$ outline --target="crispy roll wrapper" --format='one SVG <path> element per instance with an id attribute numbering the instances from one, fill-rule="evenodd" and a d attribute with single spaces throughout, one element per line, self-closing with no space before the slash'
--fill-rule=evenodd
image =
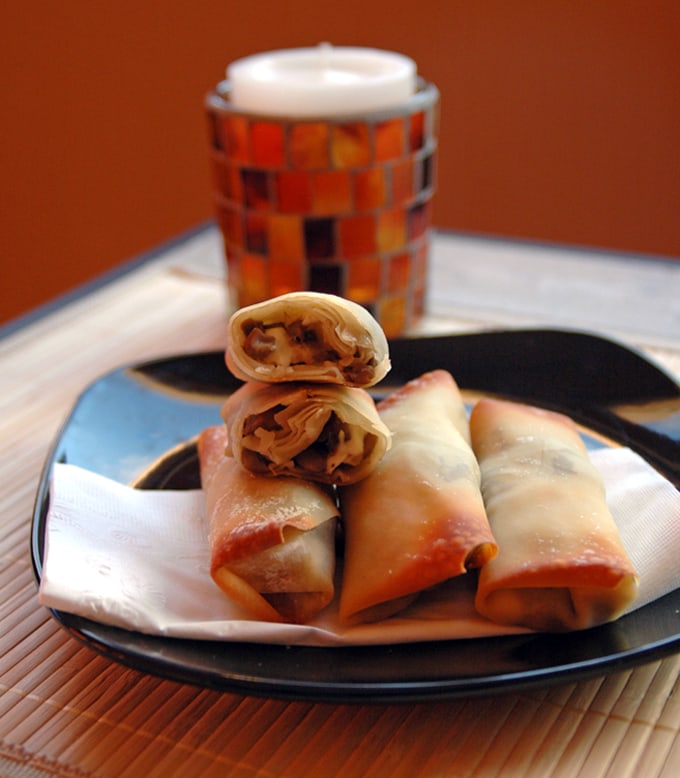
<path id="1" fill-rule="evenodd" d="M 257 619 L 278 622 L 306 623 L 329 603 L 334 594 L 335 534 L 338 512 L 332 493 L 319 485 L 293 479 L 272 479 L 246 472 L 233 458 L 224 455 L 227 439 L 226 429 L 221 426 L 205 429 L 198 438 L 198 449 L 202 484 L 206 496 L 211 560 L 211 575 L 216 584 L 235 602 Z"/>
<path id="2" fill-rule="evenodd" d="M 449 373 L 439 369 L 414 380 L 378 405 L 381 417 L 392 433 L 392 446 L 369 477 L 339 491 L 345 530 L 345 556 L 340 606 L 340 618 L 349 622 L 375 621 L 401 610 L 423 590 L 482 565 L 496 553 L 497 548 L 488 523 L 481 495 L 479 468 L 468 441 L 469 433 L 465 409 L 458 387 Z"/>
<path id="3" fill-rule="evenodd" d="M 638 578 L 623 546 L 606 501 L 605 489 L 600 474 L 590 461 L 576 425 L 566 416 L 514 403 L 485 399 L 474 407 L 470 420 L 472 443 L 482 470 L 482 489 L 491 526 L 499 546 L 499 554 L 480 571 L 476 601 L 478 612 L 499 624 L 524 626 L 538 631 L 565 631 L 585 628 L 614 619 L 635 599 Z"/>
<path id="4" fill-rule="evenodd" d="M 348 484 L 365 477 L 383 456 L 390 443 L 390 433 L 378 414 L 373 400 L 364 389 L 316 384 L 267 384 L 248 382 L 240 387 L 223 405 L 222 414 L 228 429 L 229 442 L 227 451 L 251 472 L 265 475 L 298 477 L 328 484 Z"/>
<path id="5" fill-rule="evenodd" d="M 231 372 L 241 380 L 266 382 L 305 381 L 363 387 L 372 386 L 383 378 L 390 369 L 388 343 L 381 327 L 368 311 L 358 304 L 333 295 L 310 292 L 294 292 L 242 308 L 233 314 L 228 322 L 226 362 Z"/>

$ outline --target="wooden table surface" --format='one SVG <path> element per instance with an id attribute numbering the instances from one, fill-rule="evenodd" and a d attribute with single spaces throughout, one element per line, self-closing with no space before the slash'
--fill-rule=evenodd
<path id="1" fill-rule="evenodd" d="M 143 674 L 100 655 L 73 639 L 39 604 L 30 555 L 30 523 L 39 475 L 52 441 L 82 389 L 112 368 L 151 358 L 223 347 L 227 312 L 219 236 L 209 225 L 99 284 L 0 330 L 0 423 L 3 445 L 0 475 L 0 776 L 336 776 L 646 776 L 680 776 L 680 655 L 589 680 L 447 702 L 353 705 L 274 700 L 219 692 Z M 429 313 L 418 332 L 451 333 L 532 325 L 585 329 L 621 339 L 641 349 L 677 377 L 680 371 L 680 262 L 575 250 L 454 235 L 434 235 Z"/>

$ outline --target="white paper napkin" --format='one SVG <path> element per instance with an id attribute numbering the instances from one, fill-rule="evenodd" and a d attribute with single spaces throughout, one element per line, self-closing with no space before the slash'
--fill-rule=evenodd
<path id="1" fill-rule="evenodd" d="M 53 472 L 39 600 L 45 606 L 130 630 L 175 637 L 315 645 L 372 644 L 475 637 L 522 632 L 493 624 L 475 613 L 469 576 L 463 576 L 425 594 L 398 616 L 379 623 L 341 629 L 332 604 L 312 625 L 285 625 L 255 621 L 228 600 L 210 579 L 206 520 L 202 491 L 138 491 L 72 465 L 56 464 Z M 610 506 L 625 546 L 641 578 L 640 591 L 632 611 L 680 587 L 680 493 L 641 458 L 627 449 L 601 449 L 591 454 L 607 485 Z"/>

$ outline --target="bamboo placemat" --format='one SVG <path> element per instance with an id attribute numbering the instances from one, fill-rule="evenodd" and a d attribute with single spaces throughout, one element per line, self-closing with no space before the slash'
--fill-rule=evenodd
<path id="1" fill-rule="evenodd" d="M 149 676 L 110 661 L 76 642 L 38 606 L 29 552 L 29 524 L 39 477 L 49 446 L 78 394 L 101 374 L 121 365 L 161 356 L 223 347 L 225 308 L 223 287 L 205 267 L 205 250 L 214 251 L 214 235 L 206 234 L 0 340 L 0 432 L 4 446 L 0 474 L 0 776 L 321 776 L 502 776 L 680 776 L 680 655 L 583 682 L 448 702 L 388 705 L 342 705 L 279 701 L 220 693 Z M 638 343 L 675 374 L 680 376 L 680 350 Z M 456 332 L 479 328 L 479 320 L 443 318 L 427 322 L 427 330 Z"/>

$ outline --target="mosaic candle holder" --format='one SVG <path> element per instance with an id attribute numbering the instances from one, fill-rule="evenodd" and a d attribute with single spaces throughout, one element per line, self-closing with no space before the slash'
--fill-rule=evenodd
<path id="1" fill-rule="evenodd" d="M 232 304 L 240 307 L 292 291 L 309 290 L 337 294 L 366 306 L 378 320 L 389 337 L 397 336 L 414 324 L 423 313 L 427 274 L 432 199 L 435 189 L 438 89 L 420 79 L 416 93 L 409 100 L 392 109 L 359 116 L 303 118 L 255 115 L 235 110 L 229 101 L 229 82 L 223 82 L 205 98 L 211 137 L 216 211 L 225 246 L 228 285 Z"/>

